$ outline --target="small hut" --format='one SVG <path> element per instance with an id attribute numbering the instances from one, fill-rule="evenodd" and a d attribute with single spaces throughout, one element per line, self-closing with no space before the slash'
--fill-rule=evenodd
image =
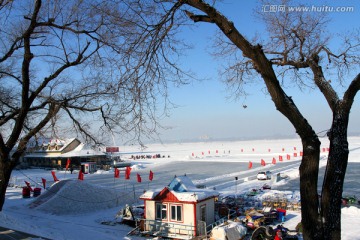
<path id="1" fill-rule="evenodd" d="M 140 199 L 144 200 L 145 211 L 141 232 L 147 234 L 171 238 L 186 239 L 190 239 L 195 236 L 206 235 L 206 226 L 207 226 L 215 222 L 215 201 L 219 194 L 218 192 L 212 190 L 196 188 L 192 181 L 186 176 L 175 177 L 168 186 L 158 191 L 154 191 L 150 190 L 141 195 Z"/>

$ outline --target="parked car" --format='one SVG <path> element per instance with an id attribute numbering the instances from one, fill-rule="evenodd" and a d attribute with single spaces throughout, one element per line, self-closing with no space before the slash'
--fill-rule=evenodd
<path id="1" fill-rule="evenodd" d="M 271 172 L 269 171 L 260 171 L 262 172 L 258 172 L 257 177 L 258 180 L 266 180 L 271 179 Z"/>

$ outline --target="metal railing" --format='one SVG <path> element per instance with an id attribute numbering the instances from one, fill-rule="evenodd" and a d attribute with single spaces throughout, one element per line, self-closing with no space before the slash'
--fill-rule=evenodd
<path id="1" fill-rule="evenodd" d="M 221 218 L 213 223 L 206 226 L 206 233 L 209 234 L 210 234 L 210 233 L 214 227 L 218 226 L 222 224 L 232 218 L 236 216 L 236 212 L 234 212 L 230 214 L 229 215 L 222 218 Z"/>
<path id="2" fill-rule="evenodd" d="M 186 225 L 182 224 L 165 222 L 154 220 L 142 219 L 143 224 L 143 228 L 141 230 L 142 233 L 145 233 L 158 236 L 169 237 L 184 239 L 190 239 L 196 236 L 196 230 L 195 226 L 191 225 Z"/>

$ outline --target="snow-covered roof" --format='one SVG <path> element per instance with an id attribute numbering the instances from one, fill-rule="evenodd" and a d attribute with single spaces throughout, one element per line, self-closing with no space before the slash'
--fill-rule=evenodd
<path id="1" fill-rule="evenodd" d="M 191 190 L 192 189 L 196 189 L 196 187 L 190 179 L 185 175 L 183 176 L 175 176 L 173 180 L 171 181 L 169 185 L 168 184 L 169 189 L 173 190 L 177 192 L 186 192 Z"/>
<path id="2" fill-rule="evenodd" d="M 168 186 L 161 190 L 149 190 L 140 196 L 140 199 L 147 199 L 151 200 L 160 197 L 160 195 L 168 193 L 172 194 L 178 201 L 185 202 L 196 202 L 204 200 L 210 198 L 214 197 L 219 196 L 218 192 L 213 190 L 196 188 L 192 181 L 186 176 L 182 176 L 178 177 L 175 177 Z"/>
<path id="3" fill-rule="evenodd" d="M 98 151 L 91 149 L 84 149 L 84 145 L 85 146 L 82 142 L 79 146 L 72 151 L 65 153 L 60 156 L 65 157 L 74 157 L 79 156 L 77 157 L 86 156 L 97 156 L 102 155 L 100 156 L 107 155 L 103 152 Z"/>
<path id="4" fill-rule="evenodd" d="M 54 155 L 49 155 L 48 152 L 50 151 L 44 151 L 28 154 L 26 156 L 27 158 L 31 158 L 50 157 L 48 158 L 55 157 L 62 157 L 66 158 L 71 157 L 93 156 L 104 156 L 106 155 L 104 152 L 98 151 L 91 149 L 84 149 L 85 145 L 86 144 L 80 143 L 74 150 L 61 154 L 60 150 L 59 152 L 58 150 L 58 154 Z"/>

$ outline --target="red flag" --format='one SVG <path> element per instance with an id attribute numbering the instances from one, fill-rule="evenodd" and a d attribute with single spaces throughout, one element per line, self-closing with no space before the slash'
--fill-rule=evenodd
<path id="1" fill-rule="evenodd" d="M 249 163 L 248 168 L 251 169 L 252 167 L 252 162 L 250 160 Z"/>
<path id="2" fill-rule="evenodd" d="M 70 165 L 70 161 L 71 163 L 70 158 L 67 159 L 66 167 L 66 171 L 67 171 Z"/>
<path id="3" fill-rule="evenodd" d="M 46 179 L 42 178 L 42 182 L 44 190 L 46 187 Z"/>
<path id="4" fill-rule="evenodd" d="M 261 160 L 261 164 L 262 166 L 266 166 L 266 164 L 264 160 L 262 158 Z"/>
<path id="5" fill-rule="evenodd" d="M 51 173 L 55 182 L 59 181 L 56 176 L 55 173 L 55 171 L 51 171 Z"/>
<path id="6" fill-rule="evenodd" d="M 283 161 L 283 158 L 280 154 L 279 157 L 279 161 Z"/>
<path id="7" fill-rule="evenodd" d="M 150 170 L 149 176 L 149 180 L 152 181 L 153 179 L 153 175 L 154 175 L 152 171 Z"/>
<path id="8" fill-rule="evenodd" d="M 34 191 L 33 190 L 31 187 L 29 182 L 25 181 L 25 182 L 27 186 L 30 190 L 30 191 Z"/>
<path id="9" fill-rule="evenodd" d="M 291 155 L 287 154 L 287 160 L 290 160 L 290 156 Z"/>
<path id="10" fill-rule="evenodd" d="M 137 182 L 141 183 L 141 178 L 140 174 L 137 173 Z"/>
<path id="11" fill-rule="evenodd" d="M 120 176 L 120 172 L 118 168 L 115 168 L 114 171 L 114 178 L 119 178 Z"/>
<path id="12" fill-rule="evenodd" d="M 125 179 L 130 179 L 131 168 L 128 166 L 127 168 L 126 166 L 125 175 Z"/>
<path id="13" fill-rule="evenodd" d="M 272 164 L 276 164 L 276 160 L 273 156 Z"/>
<path id="14" fill-rule="evenodd" d="M 82 171 L 82 170 L 79 171 L 78 180 L 84 180 L 84 175 Z"/>

